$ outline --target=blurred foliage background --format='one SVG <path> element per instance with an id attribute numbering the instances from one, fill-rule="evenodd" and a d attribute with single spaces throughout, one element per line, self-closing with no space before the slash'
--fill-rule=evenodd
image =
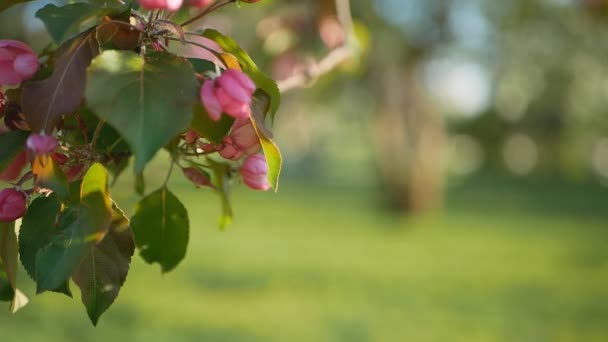
<path id="1" fill-rule="evenodd" d="M 608 1 L 602 0 L 378 0 L 352 1 L 353 34 L 342 31 L 333 0 L 266 0 L 257 4 L 222 10 L 200 23 L 200 27 L 215 27 L 234 36 L 264 70 L 280 80 L 310 66 L 346 41 L 351 42 L 355 56 L 306 88 L 287 92 L 273 131 L 286 159 L 282 187 L 277 195 L 237 191 L 234 198 L 237 223 L 226 232 L 216 230 L 217 200 L 210 192 L 192 189 L 182 179 L 174 178 L 175 193 L 183 193 L 191 215 L 192 239 L 186 260 L 176 271 L 161 277 L 158 270 L 136 259 L 122 294 L 96 329 L 90 327 L 80 304 L 49 293 L 37 298 L 17 316 L 0 315 L 0 330 L 7 341 L 128 339 L 138 341 L 600 341 L 608 340 L 608 193 L 605 188 L 608 177 Z M 14 8 L 0 19 L 0 37 L 26 39 L 45 45 L 44 29 L 31 17 L 45 1 Z M 130 193 L 132 180 L 127 174 L 114 189 L 114 197 L 131 205 L 137 200 Z M 148 178 L 158 182 L 152 165 Z"/>

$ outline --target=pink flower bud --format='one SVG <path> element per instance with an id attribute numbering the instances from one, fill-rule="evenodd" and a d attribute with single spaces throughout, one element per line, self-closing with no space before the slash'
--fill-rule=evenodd
<path id="1" fill-rule="evenodd" d="M 182 6 L 183 0 L 138 0 L 139 4 L 144 8 L 149 10 L 158 9 L 166 9 L 172 11 L 176 11 Z"/>
<path id="2" fill-rule="evenodd" d="M 243 119 L 249 117 L 251 103 L 253 94 L 255 91 L 256 87 L 252 80 L 244 73 L 240 71 L 232 69 L 228 69 L 221 75 L 215 79 L 205 81 L 202 86 L 200 93 L 201 101 L 212 119 L 216 121 L 220 119 L 222 112 L 223 112 L 237 119 Z"/>
<path id="3" fill-rule="evenodd" d="M 25 194 L 21 192 L 11 188 L 7 188 L 0 191 L 0 222 L 11 222 L 16 220 L 24 216 L 26 209 L 26 198 Z"/>
<path id="4" fill-rule="evenodd" d="M 240 174 L 244 183 L 250 188 L 256 190 L 260 190 L 265 191 L 270 189 L 271 187 L 267 177 L 268 177 L 268 166 L 265 157 L 261 154 L 255 154 L 248 157 L 244 162 L 240 170 Z"/>
<path id="5" fill-rule="evenodd" d="M 39 63 L 36 53 L 27 45 L 19 41 L 11 40 L 0 40 L 0 86 L 5 85 L 17 85 L 35 75 L 39 68 Z"/>
<path id="6" fill-rule="evenodd" d="M 0 91 L 0 111 L 1 113 L 4 109 L 7 102 L 7 98 L 6 97 L 2 91 Z"/>
<path id="7" fill-rule="evenodd" d="M 183 168 L 182 170 L 187 179 L 188 179 L 194 184 L 197 186 L 208 186 L 212 187 L 209 177 L 204 173 L 197 169 L 192 167 L 187 167 L 189 168 Z"/>
<path id="8" fill-rule="evenodd" d="M 31 134 L 28 138 L 26 142 L 26 147 L 35 155 L 41 155 L 54 151 L 58 146 L 58 142 L 56 138 L 52 136 L 43 135 L 35 134 Z"/>
<path id="9" fill-rule="evenodd" d="M 209 143 L 199 142 L 198 145 L 198 147 L 202 149 L 203 151 L 207 153 L 211 153 L 217 151 L 217 147 L 215 144 Z"/>
<path id="10" fill-rule="evenodd" d="M 19 154 L 13 160 L 9 165 L 0 175 L 0 180 L 7 182 L 11 182 L 17 180 L 21 174 L 22 170 L 24 169 L 27 164 L 28 160 L 27 159 L 27 155 L 25 151 L 24 151 Z"/>
<path id="11" fill-rule="evenodd" d="M 186 144 L 194 144 L 200 137 L 200 135 L 195 131 L 190 129 L 190 130 L 187 131 L 184 137 Z"/>
<path id="12" fill-rule="evenodd" d="M 234 122 L 229 135 L 224 138 L 222 142 L 218 147 L 218 151 L 221 156 L 226 159 L 235 160 L 239 159 L 243 156 L 246 156 L 254 154 L 260 151 L 261 147 L 259 140 L 254 127 L 249 118 L 245 119 L 238 119 Z"/>
<path id="13" fill-rule="evenodd" d="M 22 130 L 26 131 L 31 129 L 30 128 L 26 121 L 23 113 L 20 106 L 15 103 L 9 103 L 5 105 L 4 114 L 4 122 L 6 126 L 12 130 Z"/>
<path id="14" fill-rule="evenodd" d="M 243 152 L 242 151 L 238 149 L 238 147 L 234 145 L 232 140 L 229 138 L 223 138 L 225 139 L 221 142 L 223 143 L 218 144 L 217 149 L 218 153 L 224 158 L 230 160 L 237 160 L 241 158 L 243 154 Z"/>

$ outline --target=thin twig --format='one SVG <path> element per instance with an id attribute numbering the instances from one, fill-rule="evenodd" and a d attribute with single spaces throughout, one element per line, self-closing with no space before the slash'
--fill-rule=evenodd
<path id="1" fill-rule="evenodd" d="M 220 53 L 213 49 L 202 44 L 200 44 L 196 42 L 184 39 L 184 40 L 171 37 L 167 37 L 167 39 L 182 42 L 180 43 L 185 43 L 193 45 L 202 48 L 206 50 L 212 54 L 227 68 L 229 68 L 227 64 L 224 60 L 221 53 Z"/>
<path id="2" fill-rule="evenodd" d="M 168 171 L 167 175 L 163 183 L 163 187 L 166 187 L 167 185 L 173 170 L 175 163 L 175 161 L 172 155 L 171 157 L 171 162 L 170 167 Z"/>
<path id="3" fill-rule="evenodd" d="M 180 26 L 185 27 L 185 26 L 190 24 L 205 16 L 211 12 L 216 10 L 224 6 L 236 1 L 237 0 L 228 0 L 224 2 L 219 2 L 209 6 L 207 8 L 197 15 L 191 18 L 180 24 Z"/>
<path id="4" fill-rule="evenodd" d="M 122 137 L 120 137 L 108 148 L 107 153 L 108 153 L 112 152 L 114 148 L 116 148 L 121 141 L 122 141 Z"/>
<path id="5" fill-rule="evenodd" d="M 104 118 L 103 120 L 102 118 L 98 123 L 95 129 L 90 145 L 90 146 L 92 150 L 95 146 L 101 132 L 101 130 L 105 122 Z"/>
<path id="6" fill-rule="evenodd" d="M 356 43 L 354 37 L 352 16 L 350 6 L 350 0 L 335 0 L 336 4 L 336 10 L 338 19 L 345 33 L 345 42 L 339 47 L 331 51 L 319 61 L 310 64 L 306 69 L 296 73 L 278 82 L 279 89 L 282 93 L 299 88 L 305 87 L 311 85 L 317 79 L 323 75 L 331 71 L 348 59 L 355 57 L 356 51 Z"/>

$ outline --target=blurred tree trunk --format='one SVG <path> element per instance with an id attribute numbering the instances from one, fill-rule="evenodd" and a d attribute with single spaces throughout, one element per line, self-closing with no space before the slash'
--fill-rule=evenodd
<path id="1" fill-rule="evenodd" d="M 444 172 L 444 153 L 446 141 L 446 135 L 442 118 L 433 108 L 417 74 L 419 59 L 415 58 L 405 64 L 385 66 L 378 76 L 378 104 L 372 127 L 374 145 L 381 185 L 391 208 L 399 211 L 411 213 L 421 213 L 440 208 L 443 200 Z"/>

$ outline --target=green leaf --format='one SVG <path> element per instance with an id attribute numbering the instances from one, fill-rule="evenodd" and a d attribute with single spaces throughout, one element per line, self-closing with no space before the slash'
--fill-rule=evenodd
<path id="1" fill-rule="evenodd" d="M 192 117 L 191 106 L 198 101 L 197 94 L 198 83 L 191 65 L 185 59 L 165 53 L 152 52 L 143 57 L 131 51 L 106 51 L 95 59 L 89 69 L 86 96 L 88 105 L 101 117 L 114 127 L 131 147 L 135 155 L 135 172 L 141 172 L 147 163 L 160 149 L 188 127 Z"/>
<path id="2" fill-rule="evenodd" d="M 271 120 L 274 121 L 275 115 L 280 105 L 280 92 L 275 81 L 261 72 L 254 62 L 249 56 L 232 38 L 228 37 L 213 29 L 208 29 L 204 31 L 203 36 L 213 40 L 226 52 L 231 54 L 236 57 L 244 72 L 253 80 L 257 87 L 265 91 L 270 97 L 270 105 L 269 107 Z"/>
<path id="3" fill-rule="evenodd" d="M 269 171 L 268 174 L 268 180 L 274 190 L 278 191 L 279 179 L 282 166 L 282 157 L 278 147 L 271 138 L 271 134 L 264 124 L 263 115 L 266 111 L 269 105 L 269 99 L 268 95 L 261 91 L 257 91 L 254 97 L 254 101 L 251 107 L 252 113 L 251 120 L 258 136 L 266 159 Z"/>
<path id="4" fill-rule="evenodd" d="M 126 279 L 134 249 L 133 235 L 128 220 L 120 209 L 114 203 L 112 221 L 108 232 L 100 243 L 89 245 L 87 252 L 72 278 L 81 291 L 82 301 L 86 308 L 89 318 L 95 326 L 101 315 L 108 309 L 118 296 L 120 290 Z"/>
<path id="5" fill-rule="evenodd" d="M 96 223 L 95 227 L 91 227 L 85 231 L 88 240 L 93 239 L 97 241 L 101 240 L 106 232 L 110 223 L 112 216 L 112 203 L 110 197 L 108 186 L 108 174 L 105 168 L 100 163 L 95 163 L 89 168 L 82 181 L 80 195 L 81 201 L 81 205 L 89 209 L 89 213 L 94 216 L 93 219 Z"/>
<path id="6" fill-rule="evenodd" d="M 227 115 L 222 115 L 219 121 L 213 121 L 208 114 L 205 108 L 199 103 L 198 103 L 193 106 L 193 115 L 191 124 L 191 128 L 203 137 L 213 142 L 218 143 L 222 141 L 222 140 L 230 130 L 235 119 Z"/>
<path id="7" fill-rule="evenodd" d="M 59 166 L 54 161 L 48 154 L 36 157 L 32 163 L 32 172 L 35 176 L 35 184 L 40 187 L 49 189 L 58 194 L 61 199 L 65 199 L 69 198 L 69 185 L 66 176 Z"/>
<path id="8" fill-rule="evenodd" d="M 0 173 L 2 173 L 11 163 L 18 154 L 23 150 L 24 146 L 29 134 L 26 132 L 18 130 L 19 131 L 10 131 L 0 135 Z"/>
<path id="9" fill-rule="evenodd" d="M 165 187 L 163 187 L 142 199 L 138 204 L 131 222 L 137 246 L 140 250 L 140 254 L 147 263 L 160 263 L 163 274 L 176 267 L 185 256 L 189 237 L 189 223 L 187 211 L 178 198 Z"/>
<path id="10" fill-rule="evenodd" d="M 35 265 L 36 253 L 42 248 L 50 243 L 56 231 L 56 221 L 61 209 L 61 203 L 56 194 L 52 194 L 48 197 L 38 197 L 31 203 L 22 221 L 19 233 L 19 245 L 21 262 L 29 276 L 35 280 L 36 269 Z"/>
<path id="11" fill-rule="evenodd" d="M 188 58 L 188 60 L 192 65 L 194 69 L 197 73 L 203 74 L 203 73 L 211 71 L 215 71 L 217 66 L 214 62 L 208 60 L 195 58 Z"/>
<path id="12" fill-rule="evenodd" d="M 81 32 L 81 24 L 88 20 L 106 14 L 97 6 L 85 3 L 74 3 L 59 7 L 53 4 L 49 4 L 37 11 L 36 16 L 43 22 L 49 33 L 56 43 L 61 44 L 67 39 Z M 87 29 L 95 25 L 92 21 Z"/>
<path id="13" fill-rule="evenodd" d="M 57 232 L 49 245 L 37 252 L 35 264 L 37 287 L 38 293 L 59 288 L 66 282 L 80 264 L 90 245 L 102 240 L 110 227 L 112 218 L 111 203 L 108 190 L 108 176 L 104 167 L 97 163 L 91 166 L 83 178 L 80 188 L 80 204 L 68 208 L 60 215 L 57 225 Z"/>
<path id="14" fill-rule="evenodd" d="M 80 106 L 85 91 L 86 79 L 86 70 L 92 60 L 99 52 L 99 47 L 94 35 L 94 30 L 88 30 L 65 43 L 61 46 L 57 54 L 57 59 L 53 73 L 49 78 L 39 81 L 25 83 L 22 96 L 22 106 L 26 120 L 34 132 L 45 131 L 49 134 L 63 115 L 72 113 Z"/>
<path id="15" fill-rule="evenodd" d="M 65 284 L 80 264 L 90 242 L 86 237 L 86 232 L 99 223 L 94 221 L 94 217 L 87 208 L 82 206 L 69 207 L 61 214 L 57 225 L 58 229 L 58 233 L 53 239 L 49 245 L 39 251 L 36 256 L 35 268 L 36 270 L 37 293 L 41 293 L 45 291 L 59 288 Z"/>
<path id="16" fill-rule="evenodd" d="M 39 197 L 31 203 L 23 219 L 19 232 L 19 242 L 20 260 L 28 275 L 34 280 L 36 280 L 36 256 L 39 251 L 51 243 L 56 234 L 58 234 L 57 221 L 61 208 L 61 203 L 58 198 L 57 194 L 53 193 L 48 197 Z M 65 281 L 60 287 L 51 291 L 65 294 L 70 297 L 72 296 L 69 286 L 69 282 Z"/>
<path id="17" fill-rule="evenodd" d="M 28 298 L 17 288 L 18 254 L 19 250 L 18 246 L 17 237 L 15 233 L 15 223 L 13 222 L 8 223 L 4 222 L 0 222 L 0 263 L 2 266 L 4 276 L 12 288 L 13 296 L 11 300 L 10 312 L 15 313 L 29 302 Z"/>
<path id="18" fill-rule="evenodd" d="M 0 12 L 17 4 L 27 2 L 32 1 L 34 0 L 2 0 L 0 3 Z"/>
<path id="19" fill-rule="evenodd" d="M 4 272 L 4 268 L 1 258 L 0 260 L 0 301 L 11 301 L 14 297 L 14 293 L 15 293 L 8 279 L 8 277 L 5 271 Z"/>
<path id="20" fill-rule="evenodd" d="M 145 193 L 145 181 L 143 172 L 140 172 L 135 175 L 135 190 L 138 195 L 143 196 Z"/>

